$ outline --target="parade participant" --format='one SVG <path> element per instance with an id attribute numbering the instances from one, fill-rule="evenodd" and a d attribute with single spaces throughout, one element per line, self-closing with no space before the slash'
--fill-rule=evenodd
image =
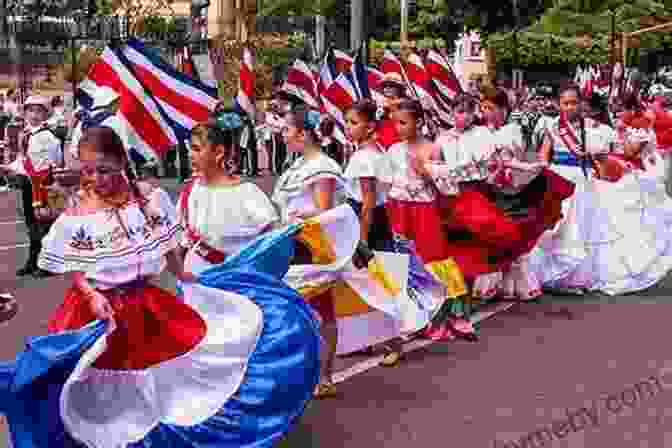
<path id="1" fill-rule="evenodd" d="M 200 175 L 196 178 L 192 179 L 182 191 L 179 200 L 181 225 L 186 231 L 181 245 L 186 252 L 186 269 L 197 274 L 214 265 L 223 263 L 227 256 L 237 253 L 241 248 L 260 234 L 269 230 L 278 219 L 276 211 L 269 199 L 254 183 L 242 181 L 240 177 L 233 174 L 240 163 L 240 152 L 235 140 L 238 131 L 243 125 L 238 114 L 232 111 L 222 111 L 215 121 L 198 125 L 192 130 L 191 147 L 192 170 Z"/>
<path id="2" fill-rule="evenodd" d="M 355 211 L 360 219 L 360 241 L 367 245 L 370 249 L 380 251 L 391 250 L 393 237 L 385 209 L 386 186 L 377 182 L 377 177 L 383 167 L 384 161 L 384 151 L 375 140 L 377 105 L 369 100 L 363 100 L 351 106 L 346 115 L 346 127 L 347 137 L 355 146 L 355 150 L 350 159 L 344 173 L 345 178 L 351 183 L 350 193 L 348 201 Z M 381 364 L 385 366 L 395 366 L 401 358 L 403 353 L 401 343 L 397 340 L 384 346 L 387 353 Z"/>
<path id="3" fill-rule="evenodd" d="M 284 166 L 287 155 L 287 150 L 282 137 L 282 129 L 284 125 L 283 117 L 290 108 L 290 103 L 283 98 L 282 92 L 276 92 L 270 104 L 270 108 L 265 115 L 266 135 L 265 140 L 269 156 L 271 172 L 275 175 L 280 175 Z"/>
<path id="4" fill-rule="evenodd" d="M 393 145 L 401 141 L 396 123 L 394 119 L 394 113 L 398 110 L 399 104 L 406 96 L 406 85 L 401 76 L 396 73 L 386 73 L 380 87 L 383 92 L 384 101 L 383 105 L 384 115 L 377 129 L 377 140 L 386 151 Z"/>
<path id="5" fill-rule="evenodd" d="M 449 315 L 448 309 L 457 298 L 467 293 L 462 273 L 448 253 L 448 243 L 444 237 L 435 187 L 419 170 L 419 163 L 440 157 L 433 149 L 433 145 L 420 136 L 424 114 L 419 101 L 405 100 L 399 104 L 395 119 L 402 142 L 392 145 L 387 152 L 386 172 L 379 175 L 379 179 L 390 184 L 386 207 L 395 239 L 411 241 L 420 258 L 429 271 L 436 275 L 446 289 L 445 295 L 446 299 L 435 315 L 425 334 L 434 340 L 449 339 L 458 336 L 471 340 L 475 340 L 474 328 L 468 320 Z"/>
<path id="6" fill-rule="evenodd" d="M 317 324 L 299 296 L 280 282 L 235 259 L 224 271 L 210 270 L 197 285 L 193 274 L 185 272 L 177 252 L 179 227 L 175 208 L 165 191 L 134 180 L 126 152 L 117 134 L 111 128 L 96 127 L 85 130 L 80 142 L 80 160 L 83 172 L 82 187 L 76 203 L 61 216 L 46 239 L 39 266 L 55 273 L 68 274 L 74 281 L 63 302 L 49 321 L 50 336 L 40 338 L 42 370 L 22 377 L 22 388 L 36 391 L 32 404 L 24 396 L 19 407 L 11 404 L 16 390 L 2 387 L 2 413 L 8 413 L 14 444 L 18 447 L 37 442 L 34 435 L 46 430 L 50 434 L 49 445 L 62 448 L 83 444 L 95 448 L 174 445 L 192 448 L 204 444 L 227 447 L 249 447 L 276 442 L 284 436 L 305 407 L 319 374 L 319 344 Z M 185 303 L 151 283 L 166 266 L 174 276 L 189 283 L 185 287 Z M 278 339 L 285 344 L 283 350 L 276 350 Z M 37 356 L 30 348 L 22 356 Z M 283 265 L 282 255 L 274 260 Z"/>
<path id="7" fill-rule="evenodd" d="M 665 162 L 665 182 L 668 194 L 672 198 L 672 113 L 669 109 L 671 101 L 669 96 L 659 96 L 654 99 L 653 107 L 651 109 L 652 118 L 657 141 L 657 149 L 661 154 Z"/>
<path id="8" fill-rule="evenodd" d="M 655 148 L 656 137 L 650 120 L 634 95 L 625 99 L 621 108 L 614 108 L 615 124 L 615 140 L 609 157 L 621 164 L 624 172 L 618 182 L 612 183 L 596 180 L 601 206 L 607 210 L 608 221 L 601 223 L 600 227 L 603 243 L 595 246 L 592 255 L 596 272 L 595 281 L 591 289 L 611 295 L 623 294 L 647 289 L 661 281 L 672 267 L 672 237 L 669 232 L 670 219 L 672 211 L 672 200 L 665 194 L 665 187 L 657 170 L 663 163 Z"/>
<path id="9" fill-rule="evenodd" d="M 41 213 L 46 205 L 46 191 L 44 187 L 44 182 L 52 168 L 62 166 L 63 158 L 61 143 L 46 123 L 50 112 L 49 108 L 50 103 L 47 98 L 39 96 L 30 96 L 25 103 L 25 110 L 26 126 L 19 140 L 20 154 L 11 164 L 3 166 L 5 170 L 17 175 L 22 198 L 22 206 L 26 225 L 28 229 L 30 243 L 29 250 L 29 256 L 25 266 L 17 271 L 17 276 L 33 275 L 37 277 L 44 277 L 49 274 L 37 268 L 37 262 L 41 247 L 41 242 L 56 217 L 44 216 Z"/>
<path id="10" fill-rule="evenodd" d="M 481 295 L 485 290 L 485 297 L 493 291 L 502 298 L 509 300 L 531 300 L 541 295 L 541 285 L 535 274 L 528 269 L 528 254 L 532 249 L 540 236 L 557 222 L 562 201 L 571 195 L 572 187 L 570 183 L 547 170 L 539 163 L 529 163 L 520 125 L 511 121 L 509 101 L 504 91 L 485 87 L 482 92 L 481 107 L 486 125 L 491 134 L 491 143 L 494 149 L 500 155 L 491 161 L 490 169 L 495 171 L 488 176 L 487 196 L 504 215 L 499 217 L 495 214 L 490 215 L 494 227 L 504 230 L 507 226 L 503 224 L 508 218 L 520 228 L 520 238 L 516 244 L 505 249 L 504 253 L 511 251 L 512 262 L 507 266 L 500 257 L 500 262 L 504 265 L 502 271 L 478 276 L 474 286 L 476 294 Z M 483 237 L 483 233 L 475 233 L 476 238 Z M 499 238 L 507 238 L 503 233 Z"/>
<path id="11" fill-rule="evenodd" d="M 578 87 L 572 83 L 562 85 L 559 92 L 560 116 L 548 131 L 540 151 L 540 160 L 549 164 L 550 170 L 575 183 L 575 195 L 563 203 L 563 218 L 553 230 L 546 233 L 530 256 L 530 268 L 538 275 L 545 287 L 580 294 L 606 283 L 621 280 L 619 271 L 612 277 L 609 270 L 623 267 L 623 260 L 619 259 L 608 262 L 599 256 L 606 253 L 598 250 L 602 246 L 620 239 L 612 221 L 619 218 L 609 202 L 620 199 L 610 182 L 618 181 L 623 175 L 623 167 L 607 157 L 615 141 L 615 133 L 610 127 L 585 117 L 580 105 L 582 98 Z M 637 248 L 649 253 L 652 248 L 645 245 Z M 637 226 L 627 232 L 637 234 Z"/>
<path id="12" fill-rule="evenodd" d="M 299 107 L 285 115 L 285 124 L 283 136 L 289 152 L 301 154 L 299 158 L 285 171 L 276 184 L 272 199 L 279 209 L 283 223 L 288 223 L 308 219 L 334 207 L 338 202 L 337 194 L 341 188 L 338 181 L 342 174 L 341 170 L 336 162 L 321 152 L 316 131 L 320 120 L 319 113 Z M 338 333 L 332 291 L 328 290 L 310 300 L 310 304 L 315 308 L 323 321 L 321 333 L 327 345 L 327 351 L 323 366 L 322 379 L 315 394 L 318 398 L 336 395 L 336 389 L 332 379 L 335 358 L 338 341 Z M 310 258 L 309 254 L 304 253 L 296 255 Z"/>

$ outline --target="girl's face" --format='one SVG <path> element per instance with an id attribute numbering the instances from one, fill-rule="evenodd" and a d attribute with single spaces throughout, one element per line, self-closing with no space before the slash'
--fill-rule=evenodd
<path id="1" fill-rule="evenodd" d="M 579 117 L 580 111 L 580 105 L 578 95 L 575 90 L 568 90 L 560 94 L 559 101 L 560 112 L 566 114 L 569 120 L 573 120 Z"/>
<path id="2" fill-rule="evenodd" d="M 302 152 L 306 142 L 306 131 L 297 127 L 295 118 L 292 113 L 285 116 L 286 126 L 283 130 L 283 137 L 288 150 L 291 152 Z"/>
<path id="3" fill-rule="evenodd" d="M 193 172 L 207 177 L 208 174 L 219 170 L 220 168 L 218 157 L 218 153 L 215 147 L 205 138 L 199 135 L 193 135 L 191 141 L 191 167 Z"/>
<path id="4" fill-rule="evenodd" d="M 395 122 L 399 136 L 402 141 L 411 140 L 416 138 L 418 130 L 417 127 L 418 124 L 417 119 L 414 114 L 409 111 L 399 110 L 394 114 L 393 118 Z"/>
<path id="5" fill-rule="evenodd" d="M 128 185 L 124 174 L 125 165 L 123 161 L 112 155 L 102 154 L 98 152 L 94 146 L 87 144 L 82 144 L 79 149 L 79 158 L 82 180 L 82 184 L 91 188 L 98 195 L 102 197 L 109 197 L 121 191 L 124 185 Z"/>
<path id="6" fill-rule="evenodd" d="M 504 123 L 505 119 L 505 111 L 494 103 L 486 100 L 481 102 L 481 111 L 486 122 L 490 126 L 497 128 L 501 127 Z"/>
<path id="7" fill-rule="evenodd" d="M 369 122 L 363 114 L 353 110 L 349 110 L 346 115 L 346 130 L 348 139 L 354 143 L 361 143 L 369 139 L 373 135 L 374 129 L 373 123 Z"/>
<path id="8" fill-rule="evenodd" d="M 43 106 L 35 105 L 30 105 L 25 108 L 25 115 L 26 119 L 31 126 L 35 126 L 39 125 L 46 120 L 47 116 L 47 111 Z"/>

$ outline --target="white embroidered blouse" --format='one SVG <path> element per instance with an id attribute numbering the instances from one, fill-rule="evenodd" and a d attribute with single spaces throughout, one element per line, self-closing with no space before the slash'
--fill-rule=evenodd
<path id="1" fill-rule="evenodd" d="M 374 145 L 369 145 L 357 149 L 351 156 L 345 171 L 344 175 L 350 187 L 349 193 L 351 198 L 356 201 L 361 203 L 363 199 L 361 188 L 360 179 L 365 178 L 378 178 L 383 170 L 385 165 L 385 154 L 380 146 Z M 385 203 L 388 189 L 384 183 L 379 183 L 376 187 L 376 207 Z"/>
<path id="2" fill-rule="evenodd" d="M 334 179 L 336 183 L 334 206 L 342 202 L 345 196 L 345 184 L 340 166 L 332 159 L 321 152 L 317 157 L 310 159 L 302 157 L 296 160 L 278 180 L 271 198 L 279 210 L 282 222 L 287 223 L 292 221 L 297 213 L 310 215 L 319 213 L 314 201 L 313 192 L 317 182 L 323 179 Z"/>
<path id="3" fill-rule="evenodd" d="M 230 186 L 223 185 L 209 186 L 195 179 L 195 183 L 188 197 L 188 224 L 184 211 L 180 210 L 180 224 L 185 229 L 193 229 L 206 245 L 228 254 L 235 253 L 278 220 L 278 215 L 272 203 L 263 191 L 255 183 L 247 182 Z M 185 247 L 191 247 L 194 243 L 185 231 L 181 244 Z"/>
<path id="4" fill-rule="evenodd" d="M 388 198 L 403 201 L 428 203 L 433 202 L 436 198 L 436 193 L 433 188 L 433 186 L 415 172 L 411 165 L 409 160 L 412 156 L 409 152 L 408 143 L 402 142 L 391 146 L 387 152 L 385 162 L 387 165 L 384 170 L 379 176 L 379 180 L 390 185 L 389 189 Z"/>
<path id="5" fill-rule="evenodd" d="M 70 208 L 58 218 L 43 241 L 43 247 L 38 264 L 41 269 L 58 274 L 69 272 L 84 272 L 87 279 L 100 289 L 108 289 L 132 282 L 138 279 L 157 275 L 163 270 L 166 254 L 178 246 L 178 239 L 181 228 L 177 219 L 176 208 L 167 193 L 161 189 L 142 184 L 142 191 L 147 201 L 143 211 L 137 202 L 133 202 L 121 208 L 109 208 L 86 214 L 80 211 L 77 206 Z"/>

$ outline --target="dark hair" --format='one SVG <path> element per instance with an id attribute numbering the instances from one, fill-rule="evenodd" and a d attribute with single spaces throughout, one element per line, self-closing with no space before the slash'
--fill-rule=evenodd
<path id="1" fill-rule="evenodd" d="M 313 115 L 316 112 L 302 104 L 294 106 L 288 114 L 292 117 L 295 126 L 309 134 L 314 143 L 319 141 L 316 131 L 319 124 L 312 119 Z"/>
<path id="2" fill-rule="evenodd" d="M 89 145 L 97 152 L 103 155 L 113 157 L 119 160 L 124 166 L 124 170 L 129 182 L 132 192 L 140 203 L 141 209 L 145 214 L 144 210 L 147 200 L 141 192 L 138 186 L 136 176 L 132 169 L 128 155 L 121 139 L 115 131 L 111 128 L 102 126 L 88 128 L 84 131 L 79 143 L 79 149 L 85 145 Z"/>
<path id="3" fill-rule="evenodd" d="M 564 94 L 569 91 L 575 91 L 578 100 L 580 101 L 584 100 L 580 87 L 572 81 L 563 81 L 560 85 L 558 92 L 558 98 Z"/>
<path id="4" fill-rule="evenodd" d="M 504 108 L 508 113 L 511 109 L 511 107 L 508 96 L 505 90 L 491 86 L 486 86 L 481 89 L 482 101 L 486 101 L 491 102 L 499 108 Z"/>
<path id="5" fill-rule="evenodd" d="M 467 106 L 471 110 L 475 110 L 478 105 L 478 101 L 474 96 L 464 93 L 460 93 L 455 96 L 453 102 L 453 106 L 457 106 L 463 104 Z"/>
<path id="6" fill-rule="evenodd" d="M 367 99 L 363 99 L 354 103 L 349 110 L 360 114 L 366 118 L 370 122 L 377 122 L 377 105 L 371 100 Z"/>
<path id="7" fill-rule="evenodd" d="M 643 110 L 642 104 L 641 103 L 635 94 L 630 94 L 624 99 L 623 104 L 624 109 L 628 111 L 633 111 L 638 112 Z"/>
<path id="8" fill-rule="evenodd" d="M 321 135 L 325 137 L 330 136 L 333 134 L 335 127 L 336 124 L 334 120 L 330 117 L 325 117 L 320 121 L 319 130 Z"/>
<path id="9" fill-rule="evenodd" d="M 424 113 L 423 108 L 421 104 L 418 100 L 412 99 L 405 99 L 400 102 L 398 109 L 399 111 L 403 111 L 411 113 L 416 120 L 420 120 L 424 118 Z"/>
<path id="10" fill-rule="evenodd" d="M 213 147 L 220 145 L 224 148 L 224 160 L 235 167 L 239 167 L 241 157 L 237 142 L 238 133 L 236 129 L 228 129 L 220 127 L 214 119 L 207 122 L 199 124 L 192 129 L 192 136 L 196 136 L 207 140 Z"/>

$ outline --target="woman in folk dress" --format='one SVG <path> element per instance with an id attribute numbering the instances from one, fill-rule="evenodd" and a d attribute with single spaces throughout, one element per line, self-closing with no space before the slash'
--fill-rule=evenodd
<path id="1" fill-rule="evenodd" d="M 279 218 L 275 209 L 270 200 L 258 186 L 251 182 L 243 182 L 240 177 L 234 174 L 238 168 L 240 154 L 235 143 L 236 132 L 243 125 L 237 114 L 227 113 L 219 116 L 215 122 L 200 124 L 193 129 L 191 143 L 191 157 L 193 171 L 201 173 L 183 189 L 178 203 L 182 227 L 186 229 L 182 244 L 186 252 L 185 266 L 188 271 L 198 274 L 208 268 L 221 263 L 230 255 L 234 254 L 259 235 L 271 229 Z"/>
<path id="2" fill-rule="evenodd" d="M 272 314 L 267 314 L 264 302 L 270 295 L 263 289 L 251 298 L 233 291 L 244 278 L 228 283 L 229 289 L 220 287 L 224 282 L 211 279 L 210 286 L 192 283 L 197 277 L 184 270 L 177 248 L 180 228 L 174 204 L 162 189 L 134 181 L 124 146 L 111 128 L 89 128 L 79 142 L 83 185 L 75 204 L 59 217 L 45 240 L 39 263 L 42 268 L 56 274 L 68 273 L 74 281 L 63 302 L 48 322 L 51 335 L 43 338 L 42 366 L 49 363 L 25 388 L 42 390 L 42 375 L 53 387 L 39 395 L 35 402 L 3 407 L 9 418 L 15 446 L 32 446 L 33 434 L 49 430 L 50 446 L 66 448 L 80 443 L 92 448 L 141 447 L 150 445 L 196 447 L 204 443 L 220 446 L 266 446 L 283 436 L 304 407 L 317 380 L 319 357 L 316 323 L 296 293 L 278 284 L 269 300 L 275 301 Z M 107 331 L 79 355 L 74 366 L 66 367 L 62 356 L 52 359 L 53 353 L 78 352 L 78 340 L 100 327 L 98 320 L 108 322 Z M 165 266 L 185 284 L 185 303 L 152 283 Z M 265 353 L 280 336 L 288 342 L 289 351 Z M 269 387 L 282 378 L 282 387 Z M 13 391 L 3 390 L 9 400 Z"/>

